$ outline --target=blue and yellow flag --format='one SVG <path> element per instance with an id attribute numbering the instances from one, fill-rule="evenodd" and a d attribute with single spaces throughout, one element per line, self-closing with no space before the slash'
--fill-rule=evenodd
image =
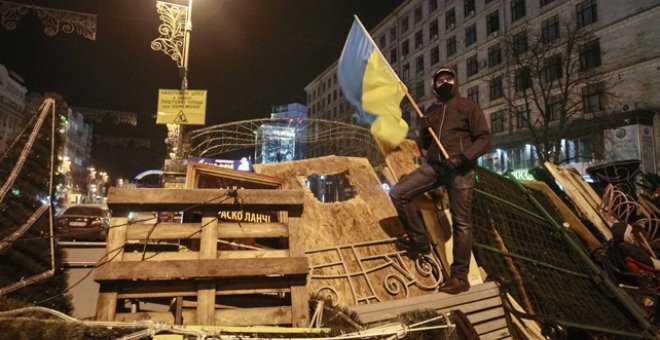
<path id="1" fill-rule="evenodd" d="M 356 107 L 359 121 L 371 124 L 371 130 L 372 134 L 393 148 L 399 145 L 406 137 L 408 130 L 408 125 L 401 117 L 400 102 L 405 94 L 401 86 L 401 82 L 356 16 L 339 60 L 337 76 L 345 98 Z"/>

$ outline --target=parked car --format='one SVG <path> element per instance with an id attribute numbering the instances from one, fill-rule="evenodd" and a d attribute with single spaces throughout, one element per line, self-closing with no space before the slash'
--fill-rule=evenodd
<path id="1" fill-rule="evenodd" d="M 101 206 L 83 205 L 76 205 L 68 208 L 57 218 L 57 230 L 60 240 L 105 240 L 111 217 L 109 210 Z"/>

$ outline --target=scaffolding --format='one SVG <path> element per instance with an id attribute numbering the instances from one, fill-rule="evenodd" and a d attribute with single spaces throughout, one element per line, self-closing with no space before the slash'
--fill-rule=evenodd
<path id="1" fill-rule="evenodd" d="M 216 125 L 192 131 L 190 135 L 190 155 L 200 157 L 221 158 L 230 156 L 237 152 L 249 152 L 257 157 L 256 150 L 262 147 L 263 138 L 258 138 L 257 132 L 265 126 L 275 126 L 295 130 L 295 150 L 304 150 L 304 154 L 296 153 L 295 160 L 332 155 L 343 156 L 366 157 L 372 165 L 378 165 L 383 163 L 383 158 L 379 148 L 368 129 L 362 126 L 327 120 L 307 118 L 263 118 Z"/>

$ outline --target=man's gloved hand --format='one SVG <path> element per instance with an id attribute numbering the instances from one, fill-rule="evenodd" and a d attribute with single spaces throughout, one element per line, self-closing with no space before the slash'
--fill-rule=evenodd
<path id="1" fill-rule="evenodd" d="M 428 116 L 423 116 L 421 119 L 421 124 L 423 128 L 423 129 L 428 130 L 426 129 L 431 128 L 431 124 L 430 119 Z"/>
<path id="2" fill-rule="evenodd" d="M 453 155 L 448 158 L 443 160 L 442 163 L 443 164 L 448 167 L 452 169 L 454 169 L 458 168 L 467 162 L 468 160 L 465 155 L 461 154 L 457 155 Z"/>

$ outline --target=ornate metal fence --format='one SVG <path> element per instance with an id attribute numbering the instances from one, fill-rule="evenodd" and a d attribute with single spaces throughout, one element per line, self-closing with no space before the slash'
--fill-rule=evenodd
<path id="1" fill-rule="evenodd" d="M 342 302 L 348 305 L 365 304 L 409 297 L 411 288 L 431 292 L 437 290 L 439 283 L 443 280 L 440 261 L 432 254 L 413 261 L 404 260 L 405 251 L 399 250 L 385 250 L 385 245 L 393 249 L 396 238 L 382 240 L 340 245 L 319 249 L 309 250 L 305 252 L 310 259 L 310 273 L 308 279 L 312 281 L 311 286 L 315 294 L 331 298 L 334 303 Z M 328 262 L 318 262 L 316 255 L 327 254 L 334 260 Z M 340 291 L 349 291 L 351 296 L 341 296 Z M 340 286 L 348 286 L 350 289 L 340 289 Z"/>

